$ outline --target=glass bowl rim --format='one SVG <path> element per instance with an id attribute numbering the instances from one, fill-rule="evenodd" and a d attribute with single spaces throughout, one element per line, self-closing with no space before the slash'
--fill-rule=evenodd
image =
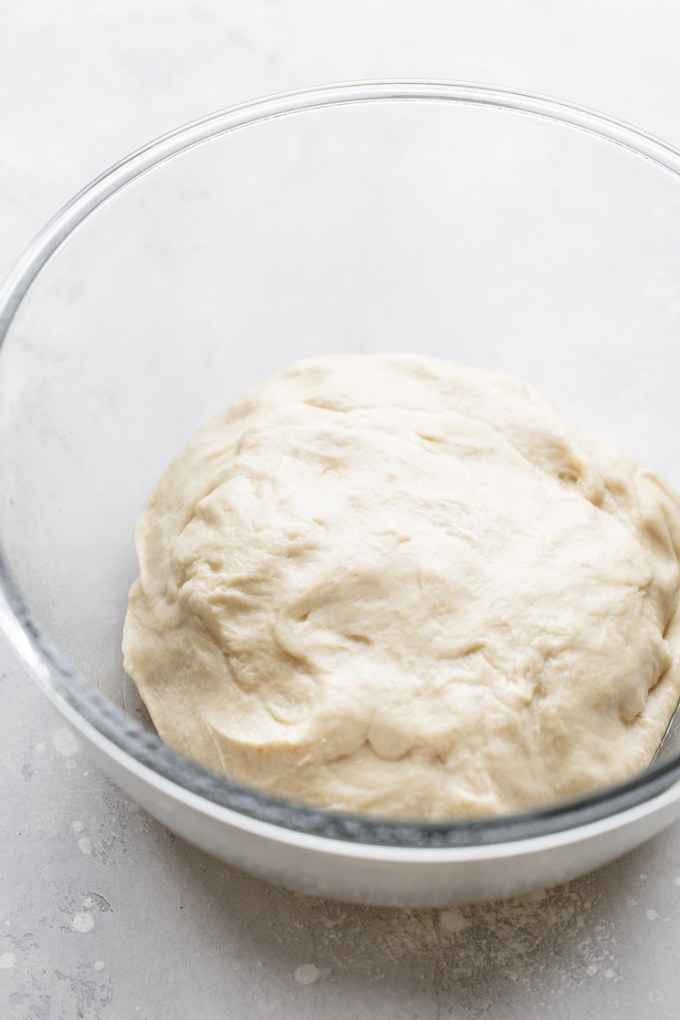
<path id="1" fill-rule="evenodd" d="M 602 820 L 648 802 L 680 779 L 680 753 L 663 762 L 655 759 L 645 771 L 625 781 L 568 801 L 517 814 L 440 822 L 402 821 L 334 812 L 278 798 L 209 772 L 175 752 L 105 697 L 79 673 L 36 620 L 10 570 L 0 534 L 0 627 L 29 669 L 29 673 L 53 702 L 62 699 L 118 751 L 188 792 L 240 815 L 300 833 L 360 844 L 409 849 L 476 847 L 516 842 L 561 832 Z M 238 129 L 295 113 L 367 102 L 423 101 L 492 108 L 524 114 L 570 126 L 622 147 L 672 173 L 680 182 L 680 151 L 657 137 L 592 109 L 538 94 L 485 84 L 428 79 L 377 79 L 337 83 L 274 94 L 226 108 L 188 123 L 148 143 L 104 172 L 71 199 L 45 226 L 26 249 L 0 290 L 0 351 L 20 305 L 37 275 L 66 239 L 87 217 L 137 178 L 187 150 Z"/>

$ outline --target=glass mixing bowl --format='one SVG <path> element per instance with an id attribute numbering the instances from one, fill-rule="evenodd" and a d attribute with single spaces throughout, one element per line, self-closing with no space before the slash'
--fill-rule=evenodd
<path id="1" fill-rule="evenodd" d="M 432 81 L 385 81 L 337 85 L 267 98 L 208 116 L 155 141 L 99 177 L 56 216 L 25 253 L 0 295 L 0 622 L 40 685 L 113 777 L 165 823 L 227 860 L 298 888 L 376 903 L 439 903 L 505 894 L 569 877 L 621 852 L 680 815 L 680 727 L 671 726 L 652 767 L 629 781 L 571 802 L 512 817 L 423 825 L 346 816 L 285 802 L 211 774 L 160 744 L 121 665 L 121 633 L 129 587 L 136 574 L 132 527 L 163 466 L 202 423 L 251 385 L 298 357 L 337 351 L 415 351 L 524 376 L 585 429 L 626 449 L 680 488 L 676 386 L 680 364 L 680 155 L 674 148 L 617 121 L 555 100 L 498 88 Z"/>

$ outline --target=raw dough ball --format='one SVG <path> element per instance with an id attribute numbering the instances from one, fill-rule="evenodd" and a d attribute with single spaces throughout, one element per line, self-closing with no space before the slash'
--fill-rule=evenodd
<path id="1" fill-rule="evenodd" d="M 518 380 L 412 355 L 354 355 L 303 360 L 254 389 L 202 429 L 166 470 L 136 529 L 140 577 L 131 590 L 124 640 L 125 660 L 163 740 L 203 765 L 258 788 L 326 808 L 404 818 L 441 819 L 516 811 L 583 793 L 645 769 L 662 737 L 680 693 L 678 617 L 680 504 L 663 482 L 625 455 L 580 433 L 531 387 Z"/>

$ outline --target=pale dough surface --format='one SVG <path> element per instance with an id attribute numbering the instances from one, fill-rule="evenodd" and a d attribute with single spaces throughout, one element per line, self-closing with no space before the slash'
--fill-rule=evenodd
<path id="1" fill-rule="evenodd" d="M 315 805 L 388 817 L 438 819 L 516 811 L 577 795 L 645 769 L 663 735 L 680 693 L 678 616 L 680 505 L 668 486 L 627 456 L 581 433 L 532 387 L 516 379 L 413 355 L 346 355 L 300 361 L 244 395 L 201 430 L 166 470 L 136 528 L 140 576 L 131 590 L 124 636 L 125 662 L 163 739 L 192 759 L 253 786 Z"/>

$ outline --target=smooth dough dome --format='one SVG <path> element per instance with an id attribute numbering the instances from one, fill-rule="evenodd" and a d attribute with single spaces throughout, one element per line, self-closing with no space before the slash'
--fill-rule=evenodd
<path id="1" fill-rule="evenodd" d="M 140 575 L 130 593 L 124 636 L 125 669 L 134 680 L 162 739 L 202 765 L 260 789 L 324 808 L 396 818 L 451 819 L 519 811 L 571 797 L 629 776 L 647 767 L 664 734 L 680 693 L 678 614 L 680 503 L 664 482 L 626 455 L 581 433 L 532 387 L 516 379 L 413 355 L 351 355 L 314 358 L 297 363 L 245 394 L 200 431 L 166 470 L 136 528 Z"/>

